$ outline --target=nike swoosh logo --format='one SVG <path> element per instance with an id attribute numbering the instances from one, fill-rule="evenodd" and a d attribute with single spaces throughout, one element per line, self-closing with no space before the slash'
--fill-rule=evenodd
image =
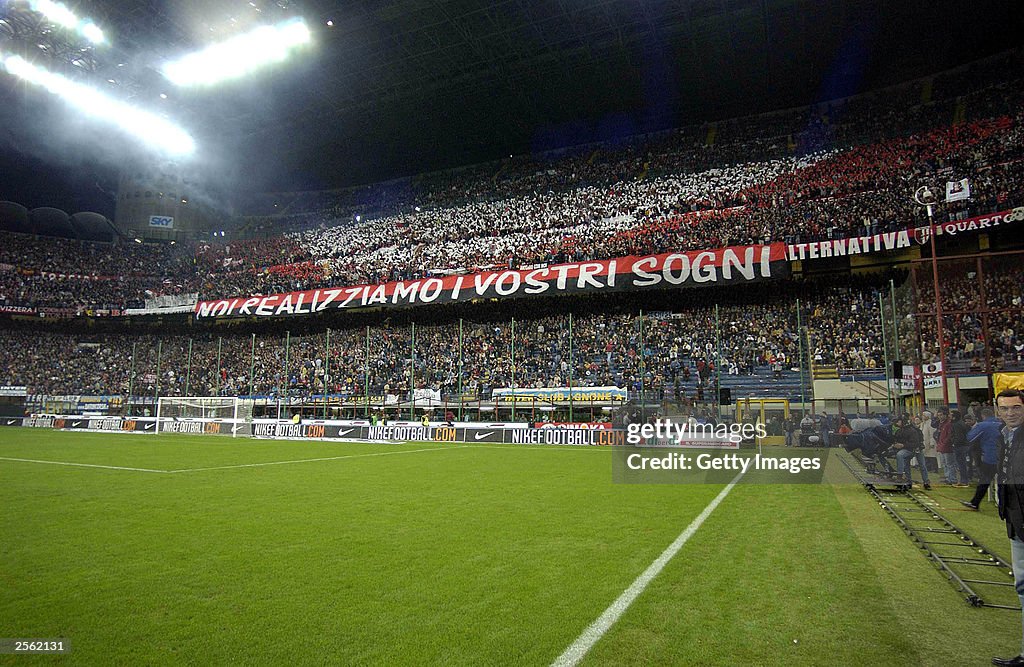
<path id="1" fill-rule="evenodd" d="M 8 420 L 7 423 L 7 425 L 11 425 L 15 424 L 17 420 Z"/>
<path id="2" fill-rule="evenodd" d="M 342 437 L 357 429 L 352 428 L 354 429 L 349 429 L 339 432 L 339 437 Z"/>
<path id="3" fill-rule="evenodd" d="M 482 433 L 478 433 L 474 434 L 474 439 L 477 440 L 487 437 L 493 434 L 495 432 L 493 431 L 487 431 L 489 432 Z"/>
<path id="4" fill-rule="evenodd" d="M 144 430 L 150 430 L 156 425 L 152 423 L 148 424 L 147 423 L 144 427 Z"/>
<path id="5" fill-rule="evenodd" d="M 77 421 L 72 423 L 72 428 L 75 428 L 80 427 L 81 424 L 82 423 Z"/>
<path id="6" fill-rule="evenodd" d="M 244 428 L 245 427 L 241 425 L 237 425 L 231 428 L 232 433 L 236 433 L 240 430 Z"/>

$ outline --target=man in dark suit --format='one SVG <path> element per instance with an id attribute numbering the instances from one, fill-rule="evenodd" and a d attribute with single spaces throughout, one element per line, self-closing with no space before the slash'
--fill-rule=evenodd
<path id="1" fill-rule="evenodd" d="M 1005 424 L 1002 432 L 1003 440 L 1000 450 L 997 474 L 999 515 L 1005 521 L 1011 544 L 1012 563 L 1017 593 L 1024 607 L 1024 427 L 1024 393 L 1018 390 L 1004 390 L 998 394 L 996 401 L 998 414 Z M 1001 667 L 1024 667 L 1024 637 L 1022 637 L 1022 650 L 1020 655 L 1012 658 L 992 658 L 992 664 Z"/>

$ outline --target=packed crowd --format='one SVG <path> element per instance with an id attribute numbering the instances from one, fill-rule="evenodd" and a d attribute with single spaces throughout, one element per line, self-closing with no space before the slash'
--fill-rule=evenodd
<path id="1" fill-rule="evenodd" d="M 949 179 L 970 178 L 971 199 L 938 207 L 938 222 L 1024 205 L 1024 108 L 1021 87 L 981 68 L 973 86 L 957 89 L 936 79 L 937 99 L 923 101 L 918 83 L 827 105 L 746 118 L 639 138 L 624 145 L 587 146 L 538 157 L 512 159 L 498 166 L 479 166 L 336 192 L 275 195 L 267 210 L 310 230 L 260 239 L 167 245 L 128 243 L 112 245 L 4 234 L 0 241 L 0 305 L 67 308 L 140 306 L 151 295 L 198 293 L 201 299 L 260 294 L 496 268 L 776 241 L 790 242 L 876 232 L 925 224 L 924 215 L 908 196 L 922 183 L 940 186 Z M 244 230 L 256 233 L 261 223 L 254 218 Z"/>
<path id="2" fill-rule="evenodd" d="M 213 333 L 152 335 L 61 333 L 25 328 L 0 329 L 0 384 L 28 385 L 31 393 L 152 395 L 279 394 L 287 388 L 290 394 L 405 395 L 411 386 L 451 395 L 459 390 L 486 398 L 494 387 L 618 386 L 694 397 L 712 388 L 716 376 L 792 371 L 810 362 L 847 364 L 855 368 L 877 368 L 883 364 L 873 286 L 793 285 L 783 294 L 776 288 L 723 296 L 717 313 L 696 290 L 665 298 L 664 309 L 646 313 L 641 321 L 632 297 L 622 296 L 587 305 L 587 299 L 577 299 L 571 328 L 563 305 L 549 304 L 543 309 L 518 307 L 502 319 L 462 323 L 452 320 L 419 324 L 380 322 L 367 328 L 341 328 L 330 331 L 329 357 L 327 331 L 217 335 Z M 800 341 L 795 295 L 802 296 L 801 316 L 807 329 L 806 340 Z"/>
<path id="3" fill-rule="evenodd" d="M 45 309 L 108 309 L 141 308 L 148 298 L 170 294 L 243 294 L 253 290 L 288 291 L 305 280 L 321 280 L 323 273 L 319 265 L 310 261 L 310 255 L 292 240 L 284 238 L 240 240 L 221 243 L 150 244 L 132 241 L 110 244 L 55 238 L 38 238 L 16 233 L 0 232 L 0 305 L 14 305 Z"/>
<path id="4" fill-rule="evenodd" d="M 535 192 L 555 192 L 589 186 L 604 187 L 646 173 L 653 176 L 704 171 L 723 165 L 770 160 L 792 152 L 806 154 L 837 146 L 853 146 L 925 131 L 954 118 L 962 102 L 968 119 L 1009 114 L 1014 82 L 1007 82 L 1007 72 L 1019 71 L 1020 52 L 1012 52 L 934 77 L 829 103 L 697 125 L 627 139 L 560 149 L 370 185 L 325 192 L 278 193 L 256 196 L 250 211 L 252 225 L 278 236 L 297 227 L 307 228 L 331 219 L 384 217 L 423 208 L 449 208 L 468 203 L 520 197 Z"/>
<path id="5" fill-rule="evenodd" d="M 387 217 L 355 225 L 333 226 L 300 234 L 295 239 L 317 259 L 327 260 L 327 273 L 334 282 L 359 283 L 496 267 L 513 267 L 548 262 L 573 261 L 777 241 L 795 242 L 904 229 L 922 221 L 909 195 L 918 183 L 933 180 L 937 172 L 975 175 L 985 162 L 984 177 L 978 177 L 978 203 L 1024 204 L 1024 190 L 1020 185 L 1024 139 L 1021 113 L 1017 118 L 1002 117 L 871 144 L 850 150 L 716 168 L 707 171 L 617 182 L 609 187 L 587 187 Z M 946 212 L 950 217 L 966 214 L 970 209 L 959 206 Z M 965 171 L 950 171 L 950 163 Z"/>
<path id="6" fill-rule="evenodd" d="M 1020 186 L 1024 160 L 1019 160 L 1022 136 L 1020 120 L 1003 118 L 934 132 L 893 144 L 878 144 L 839 153 L 825 153 L 710 170 L 706 172 L 622 182 L 607 190 L 591 187 L 412 213 L 401 216 L 335 225 L 288 238 L 172 246 L 129 243 L 116 246 L 6 234 L 0 254 L 0 296 L 10 305 L 71 307 L 86 304 L 114 308 L 137 305 L 149 296 L 171 293 L 197 293 L 206 298 L 287 291 L 332 285 L 366 283 L 474 270 L 775 241 L 794 241 L 879 232 L 907 226 L 919 213 L 905 195 L 918 172 L 905 170 L 933 159 L 944 167 L 970 153 L 975 161 L 972 206 L 992 210 L 1024 203 Z M 975 212 L 959 204 L 946 212 L 952 218 Z"/>
<path id="7" fill-rule="evenodd" d="M 1012 370 L 1024 367 L 1024 335 L 1020 325 L 1024 312 L 1024 270 L 1019 255 L 992 255 L 981 260 L 939 262 L 939 293 L 943 316 L 943 335 L 947 353 L 943 356 L 955 371 Z M 936 303 L 932 268 L 930 264 L 917 265 L 897 293 L 901 358 L 914 362 L 932 363 L 938 360 L 938 337 L 936 331 Z M 886 321 L 891 321 L 890 311 L 886 311 Z"/>

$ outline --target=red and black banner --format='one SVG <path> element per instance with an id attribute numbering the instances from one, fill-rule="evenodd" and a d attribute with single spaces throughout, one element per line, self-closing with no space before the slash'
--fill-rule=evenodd
<path id="1" fill-rule="evenodd" d="M 607 260 L 564 264 L 517 270 L 496 271 L 365 285 L 198 302 L 195 309 L 196 318 L 245 317 L 274 317 L 307 315 L 328 310 L 368 307 L 396 307 L 423 304 L 449 303 L 482 298 L 506 298 L 616 290 L 657 289 L 745 283 L 785 277 L 789 274 L 785 243 L 768 244 L 643 256 L 630 256 Z"/>
<path id="2" fill-rule="evenodd" d="M 791 244 L 787 246 L 787 258 L 792 261 L 812 259 L 839 257 L 871 253 L 903 250 L 913 246 L 914 242 L 921 245 L 929 243 L 932 231 L 930 225 L 897 231 Z M 953 236 L 966 233 L 979 233 L 1024 220 L 1024 206 L 1012 209 L 934 225 L 936 236 Z"/>

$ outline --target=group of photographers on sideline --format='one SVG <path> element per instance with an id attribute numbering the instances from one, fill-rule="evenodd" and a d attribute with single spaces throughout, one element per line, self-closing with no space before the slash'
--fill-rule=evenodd
<path id="1" fill-rule="evenodd" d="M 1011 543 L 1012 569 L 1015 589 L 1024 608 L 1024 428 L 1024 391 L 1007 388 L 996 395 L 995 408 L 972 403 L 963 411 L 942 406 L 932 413 L 926 410 L 917 415 L 898 415 L 885 420 L 872 416 L 847 420 L 842 417 L 835 433 L 837 442 L 849 452 L 858 451 L 865 460 L 907 483 L 912 484 L 911 462 L 916 461 L 924 489 L 930 489 L 929 466 L 941 472 L 942 482 L 953 487 L 967 488 L 972 480 L 978 479 L 972 499 L 959 501 L 968 510 L 977 511 L 994 481 L 998 483 L 996 494 L 999 518 L 1004 521 Z M 1011 658 L 994 657 L 990 662 L 998 667 L 1024 667 L 1024 636 L 1021 653 Z M 795 430 L 801 428 L 801 423 L 786 425 Z M 896 470 L 888 462 L 892 457 L 896 462 Z"/>
<path id="2" fill-rule="evenodd" d="M 961 502 L 965 507 L 977 511 L 996 474 L 1000 448 L 1003 438 L 1004 421 L 998 418 L 994 408 L 973 403 L 963 411 L 945 406 L 918 414 L 904 414 L 887 417 L 874 415 L 849 419 L 840 415 L 833 430 L 831 424 L 794 417 L 786 423 L 787 445 L 802 443 L 804 432 L 828 433 L 848 451 L 860 450 L 861 454 L 876 461 L 881 467 L 908 482 L 912 482 L 912 468 L 917 466 L 924 489 L 931 489 L 930 469 L 939 475 L 941 483 L 958 488 L 968 488 L 973 480 L 978 481 L 973 499 Z M 895 460 L 895 471 L 892 470 L 891 460 Z M 828 447 L 823 435 L 821 443 Z"/>

